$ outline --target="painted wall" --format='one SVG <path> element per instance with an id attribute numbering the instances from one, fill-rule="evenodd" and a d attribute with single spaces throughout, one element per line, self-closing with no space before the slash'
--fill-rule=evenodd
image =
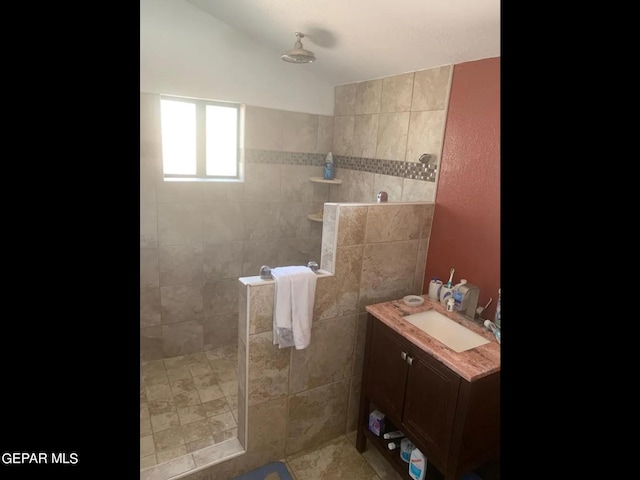
<path id="1" fill-rule="evenodd" d="M 436 205 L 424 279 L 423 293 L 428 292 L 428 282 L 436 275 L 446 283 L 450 268 L 455 268 L 454 283 L 464 278 L 480 288 L 479 305 L 484 305 L 491 297 L 494 301 L 483 314 L 483 318 L 493 319 L 500 285 L 500 57 L 455 65 L 454 69 L 436 197 Z"/>
<path id="2" fill-rule="evenodd" d="M 290 64 L 282 61 L 279 54 L 249 39 L 232 28 L 187 2 L 171 0 L 140 0 L 140 92 L 180 95 L 244 103 L 251 105 L 293 111 L 329 115 L 333 115 L 333 104 L 334 86 L 312 75 L 313 64 L 305 65 Z"/>

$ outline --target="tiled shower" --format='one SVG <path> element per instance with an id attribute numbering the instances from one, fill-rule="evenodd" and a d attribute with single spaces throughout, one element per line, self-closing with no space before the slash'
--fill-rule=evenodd
<path id="1" fill-rule="evenodd" d="M 309 220 L 306 215 L 320 211 L 325 202 L 372 202 L 380 189 L 389 192 L 389 202 L 435 200 L 435 167 L 417 164 L 418 152 L 440 152 L 450 67 L 336 87 L 335 117 L 246 106 L 245 179 L 243 183 L 163 182 L 160 174 L 159 95 L 141 93 L 140 192 L 140 339 L 141 378 L 141 453 L 147 453 L 143 468 L 206 445 L 237 433 L 237 370 L 237 362 L 221 359 L 228 354 L 235 359 L 238 343 L 238 278 L 257 275 L 261 265 L 298 265 L 321 260 L 322 223 Z M 310 183 L 309 176 L 320 176 L 326 152 L 333 151 L 342 186 Z M 364 228 L 362 206 L 351 211 L 343 207 L 342 215 Z M 359 293 L 359 305 L 379 297 L 379 292 L 368 298 L 365 290 Z M 332 317 L 339 315 L 340 301 L 326 306 Z M 170 428 L 180 432 L 181 439 L 171 434 Z M 304 385 L 293 386 L 291 391 L 304 390 Z M 249 405 L 256 404 L 255 396 L 250 396 Z"/>

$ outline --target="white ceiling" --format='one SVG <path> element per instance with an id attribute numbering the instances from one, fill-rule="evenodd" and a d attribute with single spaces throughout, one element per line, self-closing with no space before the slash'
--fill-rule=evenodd
<path id="1" fill-rule="evenodd" d="M 284 51 L 292 48 L 296 40 L 294 32 L 300 31 L 306 36 L 302 41 L 305 49 L 313 51 L 317 58 L 316 62 L 309 64 L 290 64 L 291 68 L 305 69 L 333 85 L 346 84 L 441 66 L 500 56 L 500 0 L 185 0 L 193 5 L 273 51 L 276 58 Z"/>

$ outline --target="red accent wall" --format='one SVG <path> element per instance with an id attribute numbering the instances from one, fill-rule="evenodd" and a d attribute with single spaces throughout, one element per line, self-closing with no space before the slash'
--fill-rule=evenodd
<path id="1" fill-rule="evenodd" d="M 436 275 L 446 284 L 451 267 L 455 269 L 453 284 L 458 283 L 462 277 L 480 288 L 479 305 L 484 306 L 490 297 L 494 299 L 482 316 L 493 320 L 500 283 L 500 57 L 477 61 L 459 64 L 454 66 L 441 162 L 435 201 L 436 205 L 427 255 L 423 292 L 427 294 L 430 280 Z"/>

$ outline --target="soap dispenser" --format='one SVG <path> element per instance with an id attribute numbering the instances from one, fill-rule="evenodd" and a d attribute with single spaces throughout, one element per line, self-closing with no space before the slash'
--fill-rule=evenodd
<path id="1" fill-rule="evenodd" d="M 331 152 L 329 152 L 326 157 L 325 161 L 324 174 L 324 179 L 328 180 L 332 180 L 334 177 L 334 167 L 333 156 Z"/>

